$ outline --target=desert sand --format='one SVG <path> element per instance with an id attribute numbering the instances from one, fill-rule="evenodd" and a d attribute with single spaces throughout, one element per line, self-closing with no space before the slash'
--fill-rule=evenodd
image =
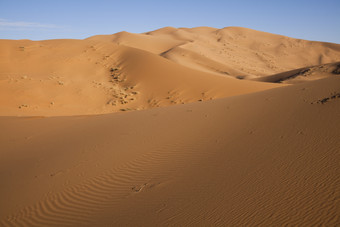
<path id="1" fill-rule="evenodd" d="M 206 27 L 190 28 L 165 28 L 141 34 L 122 32 L 111 35 L 100 35 L 81 40 L 0 40 L 0 182 L 0 226 L 279 226 L 336 226 L 340 224 L 340 44 L 308 41 L 237 27 L 219 29 Z"/>

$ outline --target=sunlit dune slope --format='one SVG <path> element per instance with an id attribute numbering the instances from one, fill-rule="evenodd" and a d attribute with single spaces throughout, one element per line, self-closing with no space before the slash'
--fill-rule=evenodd
<path id="1" fill-rule="evenodd" d="M 334 226 L 339 225 L 340 185 L 339 174 L 340 150 L 340 76 L 333 76 L 325 79 L 244 95 L 209 101 L 123 113 L 96 116 L 40 118 L 36 117 L 0 117 L 0 144 L 2 144 L 0 164 L 1 182 L 7 187 L 1 187 L 0 222 L 2 226 L 106 226 L 205 225 L 242 226 L 249 225 L 280 226 L 284 225 L 313 226 L 321 225 Z"/>
<path id="2" fill-rule="evenodd" d="M 340 61 L 340 44 L 327 43 L 303 40 L 239 27 L 228 27 L 220 29 L 208 27 L 186 28 L 180 28 L 166 27 L 161 29 L 141 34 L 134 34 L 125 32 L 104 36 L 95 36 L 88 39 L 101 40 L 117 43 L 141 49 L 159 54 L 164 57 L 175 62 L 192 68 L 234 77 L 251 78 L 269 75 L 304 67 Z"/>
<path id="3" fill-rule="evenodd" d="M 58 40 L 36 41 L 22 40 L 18 41 L 8 40 L 0 40 L 1 50 L 0 59 L 0 115 L 5 116 L 14 115 L 18 116 L 37 115 L 47 116 L 97 114 L 108 113 L 126 110 L 134 110 L 192 102 L 243 94 L 277 87 L 281 85 L 253 82 L 244 82 L 211 73 L 188 68 L 170 61 L 158 55 L 147 51 L 113 43 L 90 40 Z"/>
<path id="4" fill-rule="evenodd" d="M 259 83 L 264 81 L 277 82 L 271 75 L 314 65 L 340 61 L 340 44 L 305 41 L 239 27 L 229 27 L 221 29 L 207 27 L 187 28 L 166 27 L 158 30 L 140 34 L 122 32 L 111 35 L 101 35 L 90 37 L 84 40 L 52 40 L 40 41 L 18 40 L 0 40 L 0 116 L 51 116 L 101 114 L 121 111 L 136 110 L 194 102 L 255 92 L 283 86 L 282 84 Z M 315 79 L 328 76 L 322 73 L 307 79 Z M 300 77 L 284 82 L 287 83 L 301 82 Z"/>

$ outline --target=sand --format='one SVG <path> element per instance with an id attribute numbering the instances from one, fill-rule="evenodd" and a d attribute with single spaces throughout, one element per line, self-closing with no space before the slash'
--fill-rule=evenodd
<path id="1" fill-rule="evenodd" d="M 96 36 L 83 40 L 49 40 L 45 41 L 13 40 L 0 40 L 0 145 L 0 197 L 0 226 L 246 226 L 292 226 L 335 226 L 340 224 L 340 129 L 340 78 L 339 73 L 340 45 L 336 44 L 299 40 L 243 28 L 230 28 L 218 29 L 202 27 L 191 29 L 169 27 L 140 35 L 124 32 L 106 36 Z M 218 43 L 226 44 L 228 48 L 235 47 L 233 56 L 239 62 L 232 65 L 231 57 L 227 57 Z M 275 64 L 269 63 L 255 55 L 259 51 L 275 57 Z"/>
<path id="2" fill-rule="evenodd" d="M 74 115 L 103 114 L 124 111 L 146 109 L 227 97 L 260 91 L 284 86 L 284 83 L 257 83 L 264 77 L 297 69 L 340 61 L 340 44 L 306 41 L 244 28 L 231 27 L 220 29 L 203 27 L 189 29 L 168 27 L 143 34 L 135 34 L 124 32 L 111 35 L 94 36 L 83 40 L 52 40 L 40 41 L 18 40 L 0 40 L 0 116 L 67 116 Z"/>
<path id="3" fill-rule="evenodd" d="M 252 79 L 250 80 L 256 81 L 260 81 L 274 83 L 281 83 L 290 84 L 303 83 L 309 81 L 318 80 L 323 78 L 327 78 L 336 75 L 340 75 L 340 62 L 336 62 L 334 63 L 322 64 L 320 65 L 312 66 L 296 69 L 289 71 L 276 74 Z"/>

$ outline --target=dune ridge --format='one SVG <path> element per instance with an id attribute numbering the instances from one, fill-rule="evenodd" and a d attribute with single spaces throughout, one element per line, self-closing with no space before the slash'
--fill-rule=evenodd
<path id="1" fill-rule="evenodd" d="M 335 62 L 339 60 L 339 52 L 340 48 L 339 44 L 327 43 L 290 38 L 285 36 L 268 33 L 240 27 L 227 27 L 219 29 L 208 27 L 186 28 L 177 28 L 167 27 L 158 30 L 136 35 L 130 33 L 126 33 L 124 45 L 135 47 L 155 53 L 161 53 L 161 55 L 175 62 L 192 68 L 199 69 L 221 74 L 228 74 L 234 77 L 239 76 L 251 78 L 278 73 L 308 66 Z M 155 37 L 162 41 L 166 39 L 177 41 L 171 48 L 160 48 L 156 51 L 153 49 L 159 46 L 157 41 L 155 45 L 150 45 L 148 40 L 152 39 L 156 41 Z M 111 35 L 100 36 L 101 40 L 115 42 L 122 37 L 121 33 Z M 88 39 L 95 40 L 99 38 L 95 36 Z"/>
<path id="2" fill-rule="evenodd" d="M 301 68 L 281 73 L 263 77 L 251 79 L 254 81 L 258 81 L 276 83 L 285 83 L 290 84 L 303 83 L 307 81 L 316 80 L 333 76 L 339 75 L 340 73 L 340 62 L 334 62 L 336 63 L 331 63 Z"/>
<path id="3" fill-rule="evenodd" d="M 187 28 L 167 27 L 140 34 L 122 32 L 111 35 L 100 35 L 81 40 L 0 40 L 0 182 L 0 226 L 255 226 L 340 226 L 340 130 L 340 45 L 336 44 L 301 40 L 239 27 L 229 27 L 221 29 L 207 27 Z"/>
<path id="4" fill-rule="evenodd" d="M 339 224 L 339 214 L 336 208 L 339 204 L 339 133 L 337 129 L 339 122 L 339 98 L 324 104 L 314 102 L 340 90 L 340 77 L 331 77 L 322 80 L 245 95 L 210 101 L 126 113 L 96 116 L 43 118 L 1 118 L 2 128 L 1 143 L 6 145 L 2 160 L 3 183 L 11 187 L 1 189 L 1 195 L 7 195 L 12 207 L 2 206 L 2 225 L 7 226 L 19 225 L 48 226 L 103 225 L 148 225 L 162 224 L 171 225 L 195 225 L 199 224 L 214 225 L 285 225 L 316 225 L 321 224 L 334 225 Z M 17 155 L 30 154 L 25 166 L 15 165 Z M 23 189 L 39 202 L 34 203 L 23 194 L 19 194 Z M 67 145 L 62 148 L 55 146 L 60 141 Z M 23 208 L 18 210 L 17 204 L 26 204 Z M 44 160 L 44 164 L 39 165 L 37 160 Z M 25 182 L 25 188 L 20 187 L 20 182 Z M 18 142 L 8 143 L 12 139 Z M 17 166 L 10 169 L 6 166 Z"/>
<path id="5" fill-rule="evenodd" d="M 283 86 L 283 84 L 258 83 L 271 75 L 303 67 L 340 61 L 339 44 L 335 44 L 300 40 L 244 28 L 230 27 L 220 29 L 201 27 L 191 29 L 166 27 L 158 30 L 141 34 L 122 32 L 111 35 L 103 35 L 90 37 L 84 40 L 52 40 L 40 41 L 18 40 L 0 40 L 0 115 L 5 116 L 47 116 L 101 114 L 123 111 L 146 109 L 156 107 L 195 102 L 244 94 Z M 230 80 L 236 78 L 250 81 Z"/>

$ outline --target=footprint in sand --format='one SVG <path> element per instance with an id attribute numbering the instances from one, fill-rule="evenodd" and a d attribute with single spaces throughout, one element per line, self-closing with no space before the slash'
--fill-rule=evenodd
<path id="1" fill-rule="evenodd" d="M 132 191 L 137 193 L 142 191 L 147 185 L 147 183 L 144 184 L 139 186 L 135 186 L 131 188 Z"/>

